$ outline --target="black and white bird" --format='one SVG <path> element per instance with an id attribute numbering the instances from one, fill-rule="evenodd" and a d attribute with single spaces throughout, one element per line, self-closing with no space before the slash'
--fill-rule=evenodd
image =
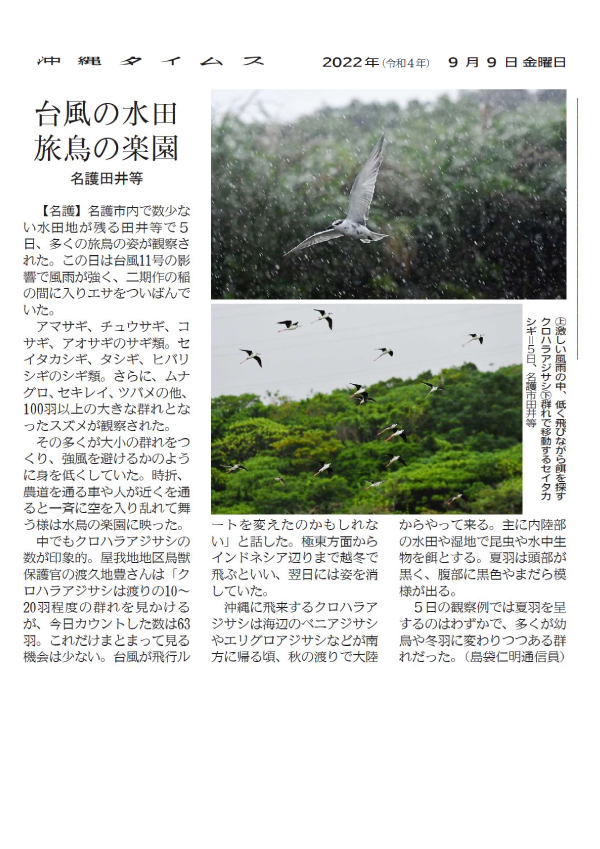
<path id="1" fill-rule="evenodd" d="M 248 354 L 247 358 L 239 364 L 241 364 L 254 358 L 262 369 L 262 362 L 260 358 L 260 354 L 246 349 L 238 349 Z"/>
<path id="2" fill-rule="evenodd" d="M 239 471 L 239 470 L 248 471 L 243 465 L 239 464 L 235 464 L 230 466 L 226 466 L 227 470 L 226 474 L 227 474 Z"/>
<path id="3" fill-rule="evenodd" d="M 351 395 L 348 397 L 351 399 L 362 394 L 362 393 L 367 391 L 367 390 L 366 386 L 358 384 L 352 383 L 350 383 L 350 385 L 355 387 L 356 391 Z"/>
<path id="4" fill-rule="evenodd" d="M 451 506 L 454 502 L 463 498 L 463 494 L 461 493 L 460 493 L 449 499 L 449 500 L 445 501 L 445 505 L 447 506 Z"/>
<path id="5" fill-rule="evenodd" d="M 377 402 L 374 398 L 369 396 L 367 391 L 361 393 L 358 397 L 358 407 L 369 402 Z"/>
<path id="6" fill-rule="evenodd" d="M 367 481 L 364 482 L 368 484 L 364 489 L 372 488 L 377 487 L 383 484 L 384 483 L 383 479 L 376 482 L 371 482 L 367 480 Z"/>
<path id="7" fill-rule="evenodd" d="M 280 485 L 285 486 L 285 481 L 283 477 L 282 476 L 278 476 L 274 478 L 274 481 L 280 483 Z"/>
<path id="8" fill-rule="evenodd" d="M 440 383 L 436 385 L 425 381 L 421 381 L 421 383 L 431 388 L 429 391 L 425 397 L 426 397 L 433 392 L 438 391 L 444 391 L 444 377 L 442 372 L 440 375 Z"/>
<path id="9" fill-rule="evenodd" d="M 320 466 L 319 470 L 312 476 L 316 476 L 322 473 L 327 473 L 330 477 L 332 473 L 331 463 L 324 463 L 319 460 Z"/>
<path id="10" fill-rule="evenodd" d="M 482 346 L 483 342 L 483 339 L 485 334 L 477 334 L 469 333 L 471 334 L 466 334 L 471 337 L 467 342 L 463 343 L 462 347 L 463 347 L 470 343 L 470 342 L 478 340 Z"/>
<path id="11" fill-rule="evenodd" d="M 317 323 L 318 321 L 325 320 L 328 324 L 330 329 L 332 329 L 332 313 L 329 313 L 324 310 L 318 309 L 313 310 L 320 313 L 320 317 L 311 323 Z"/>
<path id="12" fill-rule="evenodd" d="M 286 326 L 284 329 L 277 332 L 284 332 L 297 329 L 300 326 L 298 322 L 293 322 L 289 320 L 281 321 L 276 323 Z"/>
<path id="13" fill-rule="evenodd" d="M 350 192 L 349 206 L 346 218 L 335 220 L 329 229 L 319 232 L 308 238 L 286 253 L 285 256 L 317 244 L 345 236 L 365 242 L 377 241 L 387 237 L 387 234 L 376 233 L 368 229 L 366 225 L 378 175 L 382 160 L 382 155 L 385 139 L 383 134 L 371 152 L 364 166 L 357 176 Z"/>
<path id="14" fill-rule="evenodd" d="M 383 352 L 377 357 L 376 357 L 374 361 L 376 361 L 380 358 L 387 354 L 393 357 L 394 353 L 393 350 L 386 348 L 378 348 L 374 350 L 377 350 Z"/>
<path id="15" fill-rule="evenodd" d="M 399 455 L 388 454 L 387 456 L 391 458 L 390 459 L 385 468 L 387 468 L 392 464 L 397 461 L 399 461 L 403 466 L 407 467 L 407 463 L 403 460 L 401 456 Z"/>
<path id="16" fill-rule="evenodd" d="M 377 435 L 381 435 L 387 431 L 392 430 L 398 427 L 398 423 L 392 423 L 392 424 L 388 426 L 378 433 Z"/>
<path id="17" fill-rule="evenodd" d="M 389 441 L 393 439 L 398 436 L 402 438 L 405 443 L 407 442 L 407 437 L 404 429 L 398 429 L 388 437 L 387 437 L 385 441 Z"/>

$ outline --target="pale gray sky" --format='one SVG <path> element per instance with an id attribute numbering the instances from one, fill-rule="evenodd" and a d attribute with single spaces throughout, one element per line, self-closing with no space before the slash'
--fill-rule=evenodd
<path id="1" fill-rule="evenodd" d="M 422 304 L 383 302 L 374 304 L 296 301 L 277 303 L 225 303 L 212 305 L 212 396 L 249 393 L 264 396 L 268 389 L 297 399 L 309 396 L 313 392 L 328 392 L 335 388 L 345 388 L 349 382 L 370 384 L 393 377 L 413 378 L 427 369 L 439 374 L 440 369 L 472 362 L 482 371 L 522 362 L 522 307 L 518 304 Z M 240 364 L 245 357 L 240 348 L 250 349 L 261 354 L 263 369 L 253 360 Z M 323 320 L 311 325 L 318 317 L 315 307 L 332 313 L 333 330 Z M 279 333 L 281 320 L 300 321 L 301 328 Z M 462 347 L 469 333 L 484 334 L 483 346 L 476 341 Z M 393 348 L 394 357 L 385 356 L 374 363 L 380 347 Z"/>
<path id="2" fill-rule="evenodd" d="M 281 123 L 292 122 L 302 115 L 311 114 L 323 106 L 342 107 L 355 100 L 367 103 L 386 103 L 394 101 L 404 108 L 410 101 L 432 102 L 444 93 L 454 99 L 458 96 L 458 90 L 444 89 L 388 90 L 344 89 L 324 90 L 320 89 L 294 90 L 275 89 L 259 90 L 230 89 L 230 90 L 212 90 L 212 104 L 213 114 L 218 120 L 224 112 L 232 110 L 238 113 L 241 107 L 244 107 L 240 117 L 247 121 L 264 121 L 266 113 L 269 119 Z"/>

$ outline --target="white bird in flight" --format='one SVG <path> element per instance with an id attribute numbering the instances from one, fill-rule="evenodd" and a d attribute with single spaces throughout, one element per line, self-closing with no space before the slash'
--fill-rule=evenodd
<path id="1" fill-rule="evenodd" d="M 298 322 L 293 322 L 289 320 L 281 321 L 276 323 L 286 326 L 284 329 L 277 332 L 284 332 L 297 329 L 300 326 Z"/>
<path id="2" fill-rule="evenodd" d="M 397 455 L 389 454 L 390 459 L 388 463 L 385 468 L 387 468 L 393 463 L 397 461 L 399 461 L 403 466 L 407 467 L 407 463 L 404 461 L 400 455 Z"/>
<path id="3" fill-rule="evenodd" d="M 373 487 L 377 487 L 383 484 L 384 483 L 383 479 L 376 482 L 371 482 L 367 480 L 364 482 L 368 484 L 364 489 L 373 488 Z"/>
<path id="4" fill-rule="evenodd" d="M 404 429 L 398 429 L 388 437 L 387 437 L 385 441 L 389 441 L 394 438 L 398 436 L 400 436 L 405 443 L 407 443 L 407 437 Z"/>
<path id="5" fill-rule="evenodd" d="M 338 219 L 333 222 L 330 229 L 314 234 L 286 253 L 285 256 L 316 244 L 345 236 L 365 242 L 377 241 L 387 237 L 387 234 L 376 233 L 368 229 L 366 225 L 378 175 L 382 160 L 382 154 L 385 138 L 383 134 L 371 152 L 364 166 L 355 180 L 350 193 L 348 213 L 345 219 Z"/>
<path id="6" fill-rule="evenodd" d="M 394 354 L 393 350 L 386 348 L 378 348 L 374 350 L 377 350 L 383 352 L 377 357 L 376 357 L 374 361 L 376 361 L 380 358 L 387 354 L 389 354 L 391 358 Z"/>
<path id="7" fill-rule="evenodd" d="M 376 435 L 381 435 L 385 432 L 391 430 L 398 427 L 398 423 L 392 423 L 392 424 L 385 428 Z"/>
<path id="8" fill-rule="evenodd" d="M 374 398 L 369 396 L 367 391 L 360 393 L 358 397 L 360 398 L 358 405 L 359 406 L 360 406 L 368 402 L 377 402 Z"/>
<path id="9" fill-rule="evenodd" d="M 225 473 L 228 474 L 234 472 L 236 472 L 240 470 L 247 471 L 247 469 L 240 464 L 234 464 L 234 465 L 226 467 L 228 471 Z"/>
<path id="10" fill-rule="evenodd" d="M 401 436 L 404 442 L 407 442 L 407 437 L 406 437 L 404 429 L 399 429 L 401 430 L 397 430 L 388 437 L 387 437 L 385 441 L 389 441 L 393 439 L 398 436 Z"/>
<path id="11" fill-rule="evenodd" d="M 478 340 L 482 346 L 483 342 L 483 339 L 485 334 L 476 334 L 470 333 L 469 336 L 471 337 L 467 342 L 463 343 L 462 347 L 463 347 L 473 341 L 474 341 Z"/>
<path id="12" fill-rule="evenodd" d="M 319 470 L 312 476 L 316 476 L 324 472 L 328 472 L 327 473 L 330 477 L 332 473 L 331 463 L 323 463 L 320 461 L 320 466 Z"/>
<path id="13" fill-rule="evenodd" d="M 463 494 L 461 493 L 460 493 L 449 499 L 449 500 L 445 501 L 445 505 L 447 506 L 451 506 L 454 502 L 463 498 Z"/>
<path id="14" fill-rule="evenodd" d="M 262 369 L 262 362 L 259 353 L 256 353 L 250 350 L 244 349 L 238 349 L 248 354 L 246 359 L 239 364 L 241 364 L 251 359 L 255 359 L 258 364 Z"/>
<path id="15" fill-rule="evenodd" d="M 310 324 L 319 322 L 317 321 L 325 320 L 328 324 L 330 329 L 332 329 L 332 313 L 328 313 L 324 310 L 318 309 L 313 310 L 320 313 L 320 317 Z"/>

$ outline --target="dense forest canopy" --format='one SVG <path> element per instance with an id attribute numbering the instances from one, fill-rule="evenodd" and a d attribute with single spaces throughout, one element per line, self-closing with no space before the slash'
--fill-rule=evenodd
<path id="1" fill-rule="evenodd" d="M 325 108 L 286 125 L 271 121 L 247 122 L 230 111 L 213 124 L 212 181 L 212 268 L 213 298 L 561 298 L 565 296 L 565 261 L 566 109 L 564 91 L 463 91 L 456 102 L 444 95 L 432 104 L 413 101 L 407 105 L 354 102 L 343 108 Z M 284 259 L 282 255 L 311 234 L 327 229 L 335 219 L 346 216 L 351 185 L 380 134 L 387 136 L 369 219 L 370 227 L 390 237 L 368 245 L 346 238 L 312 247 Z"/>
<path id="2" fill-rule="evenodd" d="M 444 390 L 429 394 L 421 380 L 437 385 L 440 376 L 426 372 L 413 380 L 391 379 L 369 386 L 369 392 L 377 401 L 360 406 L 350 397 L 352 389 L 339 389 L 296 402 L 277 395 L 264 404 L 258 395 L 223 396 L 213 399 L 212 474 L 212 504 L 214 513 L 248 514 L 357 513 L 361 514 L 454 512 L 483 514 L 520 513 L 522 508 L 522 366 L 503 367 L 493 372 L 481 372 L 471 363 L 458 368 L 444 370 Z M 377 434 L 395 422 L 406 431 L 407 443 L 399 437 L 385 441 L 393 431 Z M 331 475 L 314 473 L 325 463 L 331 463 Z M 390 454 L 401 456 L 406 466 L 396 461 L 386 469 Z M 246 469 L 227 472 L 227 467 L 240 464 Z M 381 485 L 367 489 L 367 483 L 383 480 Z M 460 493 L 464 497 L 450 504 L 445 503 Z"/>

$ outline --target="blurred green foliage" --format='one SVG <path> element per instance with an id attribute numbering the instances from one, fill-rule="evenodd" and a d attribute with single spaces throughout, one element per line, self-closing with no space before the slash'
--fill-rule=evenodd
<path id="1" fill-rule="evenodd" d="M 299 401 L 273 397 L 273 403 L 263 404 L 257 395 L 224 396 L 213 399 L 212 474 L 212 504 L 214 513 L 246 514 L 359 513 L 369 514 L 454 512 L 483 514 L 520 513 L 522 508 L 522 367 L 509 365 L 494 372 L 481 372 L 471 363 L 456 369 L 444 369 L 445 391 L 430 394 L 419 381 L 439 382 L 429 371 L 414 380 L 391 379 L 373 385 L 369 391 L 378 401 L 360 407 L 349 397 L 351 390 L 338 390 Z M 399 437 L 385 443 L 392 430 L 379 436 L 378 432 L 396 421 L 409 435 L 406 445 Z M 314 476 L 321 463 L 332 463 L 333 476 Z M 408 467 L 393 463 L 387 470 L 388 452 L 401 455 Z M 224 466 L 242 463 L 247 470 L 228 474 Z M 449 506 L 444 503 L 460 492 L 466 498 Z M 385 481 L 378 488 L 366 489 L 366 482 Z M 283 476 L 283 486 L 274 479 Z"/>
<path id="2" fill-rule="evenodd" d="M 293 123 L 245 122 L 242 115 L 227 113 L 212 128 L 212 290 L 214 298 L 557 298 L 565 297 L 566 261 L 566 109 L 564 91 L 463 91 L 456 103 L 443 95 L 433 105 L 413 101 L 403 109 L 396 103 L 352 103 L 344 108 L 324 108 Z M 386 134 L 386 147 L 368 223 L 371 229 L 388 234 L 390 238 L 368 245 L 346 238 L 316 246 L 283 259 L 283 254 L 314 233 L 329 228 L 333 220 L 346 216 L 351 185 L 381 132 Z"/>

